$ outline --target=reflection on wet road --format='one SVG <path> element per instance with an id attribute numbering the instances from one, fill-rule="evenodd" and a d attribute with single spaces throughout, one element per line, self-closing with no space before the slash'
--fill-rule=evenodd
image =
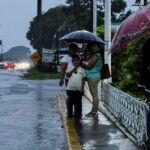
<path id="1" fill-rule="evenodd" d="M 65 150 L 64 132 L 62 128 L 61 129 L 62 123 L 60 117 L 58 113 L 58 109 L 56 106 L 55 94 L 58 89 L 58 81 L 56 80 L 30 81 L 22 80 L 20 78 L 20 72 L 8 72 L 5 74 L 0 72 L 0 84 L 1 82 L 0 91 L 0 150 Z M 11 77 L 11 73 L 13 74 Z"/>

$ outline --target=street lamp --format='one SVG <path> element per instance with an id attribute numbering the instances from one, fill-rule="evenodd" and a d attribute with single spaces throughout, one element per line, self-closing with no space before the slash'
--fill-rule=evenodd
<path id="1" fill-rule="evenodd" d="M 147 0 L 144 0 L 144 6 L 147 5 Z"/>

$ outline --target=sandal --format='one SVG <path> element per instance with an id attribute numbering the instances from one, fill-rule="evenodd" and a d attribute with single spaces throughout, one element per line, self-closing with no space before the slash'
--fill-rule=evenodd
<path id="1" fill-rule="evenodd" d="M 84 116 L 87 116 L 85 117 L 91 118 L 89 117 L 94 118 L 98 118 L 98 114 L 95 112 L 90 112 Z"/>

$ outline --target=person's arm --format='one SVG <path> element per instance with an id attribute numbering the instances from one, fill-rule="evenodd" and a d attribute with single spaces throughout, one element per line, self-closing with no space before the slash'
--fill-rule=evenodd
<path id="1" fill-rule="evenodd" d="M 83 93 L 84 93 L 84 89 L 86 78 L 86 74 L 84 69 L 82 69 L 82 86 L 80 92 Z"/>
<path id="2" fill-rule="evenodd" d="M 82 86 L 80 92 L 83 93 L 84 93 L 84 91 L 85 81 L 86 77 L 83 77 L 82 80 Z"/>
<path id="3" fill-rule="evenodd" d="M 64 85 L 64 80 L 67 67 L 67 63 L 63 62 L 61 63 L 61 67 L 60 78 L 59 85 L 62 86 Z"/>
<path id="4" fill-rule="evenodd" d="M 89 69 L 93 68 L 95 64 L 96 64 L 99 59 L 99 57 L 97 56 L 92 56 L 90 63 L 86 65 L 86 64 L 83 65 L 84 69 Z"/>
<path id="5" fill-rule="evenodd" d="M 77 72 L 77 67 L 74 67 L 71 71 L 66 73 L 66 76 L 69 77 L 71 76 L 73 72 Z"/>

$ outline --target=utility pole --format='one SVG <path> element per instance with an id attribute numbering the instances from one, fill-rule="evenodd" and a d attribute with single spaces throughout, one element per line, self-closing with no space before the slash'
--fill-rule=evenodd
<path id="1" fill-rule="evenodd" d="M 57 29 L 56 36 L 56 50 L 57 54 L 56 57 L 56 62 L 58 66 L 59 63 L 59 52 L 60 54 L 59 49 L 59 31 Z"/>
<path id="2" fill-rule="evenodd" d="M 0 58 L 2 62 L 2 65 L 4 63 L 3 60 L 3 46 L 2 42 L 3 44 L 2 40 L 0 40 L 1 52 L 1 58 Z M 1 27 L 1 23 L 0 25 Z"/>
<path id="3" fill-rule="evenodd" d="M 91 23 L 90 28 L 91 32 L 93 32 L 93 0 L 91 0 L 91 7 L 90 20 Z"/>
<path id="4" fill-rule="evenodd" d="M 37 43 L 38 41 L 37 46 L 37 51 L 39 54 L 41 58 L 39 60 L 37 65 L 38 69 L 40 69 L 42 64 L 42 49 L 40 39 L 40 32 L 39 34 L 40 30 L 40 18 L 42 14 L 42 0 L 37 0 L 37 21 L 38 19 L 37 28 L 37 37 L 38 35 L 37 39 L 38 37 Z"/>
<path id="5" fill-rule="evenodd" d="M 108 59 L 106 60 L 109 65 L 110 72 L 111 74 L 111 54 L 108 55 L 108 50 L 110 49 L 111 45 L 111 0 L 105 0 L 105 55 L 107 55 L 107 58 L 106 56 L 104 57 Z M 110 78 L 109 77 L 108 82 L 112 82 L 112 78 Z"/>
<path id="6" fill-rule="evenodd" d="M 93 33 L 96 34 L 97 20 L 97 0 L 93 0 L 93 21 L 92 19 L 93 25 Z"/>
<path id="7" fill-rule="evenodd" d="M 147 0 L 144 0 L 144 6 L 148 5 L 147 4 Z"/>
<path id="8" fill-rule="evenodd" d="M 2 40 L 0 40 L 1 52 L 1 61 L 3 64 L 3 51 Z"/>
<path id="9" fill-rule="evenodd" d="M 76 18 L 75 16 L 77 25 L 77 30 L 81 29 L 80 28 L 80 0 L 75 0 L 75 12 L 76 16 L 75 14 Z"/>
<path id="10" fill-rule="evenodd" d="M 38 0 L 37 5 L 37 16 L 40 17 L 42 13 L 42 0 Z"/>
<path id="11" fill-rule="evenodd" d="M 91 33 L 92 31 L 95 35 L 96 34 L 97 20 L 97 0 L 91 0 L 91 16 L 90 14 L 91 18 Z"/>

